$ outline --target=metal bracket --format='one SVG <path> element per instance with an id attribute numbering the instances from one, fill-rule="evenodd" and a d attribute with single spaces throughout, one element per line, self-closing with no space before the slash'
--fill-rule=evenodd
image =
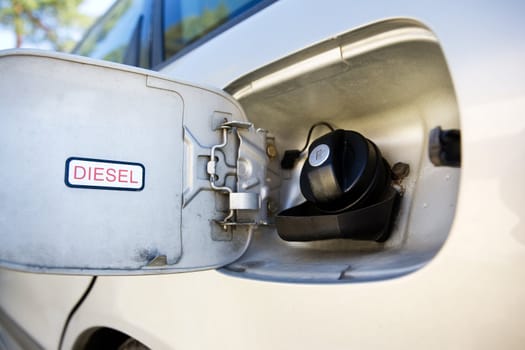
<path id="1" fill-rule="evenodd" d="M 439 126 L 432 129 L 429 136 L 429 157 L 432 163 L 437 166 L 461 167 L 461 131 L 457 129 L 444 130 Z"/>
<path id="2" fill-rule="evenodd" d="M 229 212 L 225 218 L 215 221 L 226 230 L 229 226 L 246 225 L 258 225 L 267 223 L 263 219 L 267 213 L 261 213 L 261 194 L 265 186 L 265 172 L 267 164 L 265 135 L 261 135 L 260 130 L 255 130 L 252 123 L 239 121 L 225 121 L 216 128 L 221 131 L 222 139 L 221 143 L 211 147 L 210 154 L 210 159 L 207 164 L 207 172 L 209 176 L 210 187 L 214 190 L 229 196 Z M 236 170 L 237 178 L 237 188 L 243 189 L 242 192 L 230 187 L 217 185 L 217 180 L 220 174 L 217 173 L 217 161 L 218 163 L 217 151 L 228 145 L 228 138 L 230 134 L 234 134 L 239 140 L 239 148 L 237 152 L 237 166 Z M 247 221 L 243 220 L 239 220 L 239 211 L 252 211 L 252 215 L 248 215 Z M 264 156 L 261 158 L 260 153 Z"/>

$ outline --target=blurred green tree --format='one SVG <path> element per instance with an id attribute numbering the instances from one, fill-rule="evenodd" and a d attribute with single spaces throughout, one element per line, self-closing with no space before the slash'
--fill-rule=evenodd
<path id="1" fill-rule="evenodd" d="M 21 47 L 24 41 L 35 43 L 48 42 L 55 50 L 64 51 L 68 51 L 72 49 L 75 43 L 74 35 L 79 31 L 83 31 L 91 22 L 91 18 L 78 12 L 78 7 L 85 0 L 0 0 L 0 25 L 13 31 L 16 38 L 16 47 Z"/>

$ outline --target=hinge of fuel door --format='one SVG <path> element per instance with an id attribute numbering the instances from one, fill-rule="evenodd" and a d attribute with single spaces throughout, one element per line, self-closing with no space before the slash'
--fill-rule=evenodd
<path id="1" fill-rule="evenodd" d="M 193 158 L 204 156 L 204 152 L 208 152 L 206 170 L 208 177 L 207 189 L 201 182 L 200 187 L 185 192 L 184 197 L 185 206 L 200 190 L 212 190 L 228 197 L 227 211 L 222 219 L 213 220 L 225 230 L 232 226 L 244 225 L 255 226 L 268 225 L 268 204 L 270 191 L 267 182 L 267 170 L 269 159 L 267 153 L 267 131 L 262 129 L 256 129 L 252 123 L 241 121 L 234 121 L 224 120 L 213 128 L 219 133 L 220 142 L 208 148 L 200 146 L 199 152 L 194 151 Z M 190 139 L 189 144 L 199 144 L 194 136 L 186 129 L 185 139 Z M 235 166 L 229 165 L 227 159 L 234 152 Z M 236 181 L 226 181 L 227 177 L 234 177 Z M 197 161 L 189 163 L 197 164 Z"/>

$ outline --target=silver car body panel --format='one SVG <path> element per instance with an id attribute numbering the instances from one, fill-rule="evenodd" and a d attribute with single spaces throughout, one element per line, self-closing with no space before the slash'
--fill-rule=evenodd
<path id="1" fill-rule="evenodd" d="M 100 278 L 89 297 L 78 311 L 69 327 L 63 348 L 70 348 L 87 328 L 105 326 L 121 330 L 155 349 L 249 348 L 358 349 L 394 348 L 431 348 L 522 349 L 525 339 L 522 331 L 525 287 L 520 278 L 525 262 L 524 212 L 523 205 L 525 169 L 521 163 L 525 155 L 525 120 L 522 116 L 525 107 L 523 21 L 524 4 L 518 1 L 484 3 L 474 2 L 369 1 L 361 3 L 350 1 L 313 1 L 285 0 L 274 4 L 182 57 L 162 70 L 170 76 L 221 87 L 260 67 L 321 40 L 381 19 L 396 17 L 412 17 L 428 25 L 437 36 L 446 56 L 458 99 L 463 137 L 463 162 L 456 217 L 445 245 L 431 262 L 413 274 L 383 282 L 337 285 L 315 285 L 272 283 L 229 277 L 214 270 L 174 276 L 112 277 Z M 75 285 L 85 286 L 84 280 L 61 276 L 35 276 L 5 270 L 1 272 L 2 290 L 0 304 L 20 324 L 46 347 L 55 349 L 60 331 L 57 323 L 43 323 L 30 316 L 33 310 L 50 307 L 50 298 L 13 297 L 19 290 L 34 291 L 34 295 L 58 294 L 54 305 L 63 305 Z"/>

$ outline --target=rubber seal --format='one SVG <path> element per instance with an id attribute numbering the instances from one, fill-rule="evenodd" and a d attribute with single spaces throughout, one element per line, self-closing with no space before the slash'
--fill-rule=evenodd
<path id="1" fill-rule="evenodd" d="M 286 241 L 309 241 L 344 238 L 358 240 L 385 241 L 390 235 L 391 223 L 395 217 L 394 213 L 398 208 L 399 194 L 395 189 L 390 188 L 377 203 L 362 208 L 329 215 L 321 211 L 309 202 L 305 202 L 297 206 L 285 210 L 277 215 L 275 222 L 279 236 Z"/>

